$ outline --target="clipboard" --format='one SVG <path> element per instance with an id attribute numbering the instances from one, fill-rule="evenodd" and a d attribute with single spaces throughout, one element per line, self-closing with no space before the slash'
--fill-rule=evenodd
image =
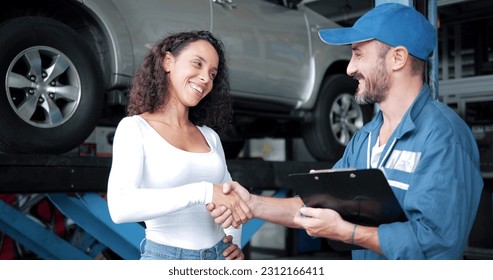
<path id="1" fill-rule="evenodd" d="M 396 222 L 405 222 L 407 219 L 400 205 L 383 172 L 379 169 L 326 169 L 322 170 L 313 170 L 307 173 L 288 174 L 289 187 L 293 190 L 294 194 L 299 195 L 307 207 L 324 208 L 329 208 L 333 209 L 339 213 L 343 219 L 356 224 L 370 226 L 377 226 L 381 224 Z M 361 248 L 341 242 L 329 240 L 329 244 L 336 249 L 341 250 L 354 249 Z"/>

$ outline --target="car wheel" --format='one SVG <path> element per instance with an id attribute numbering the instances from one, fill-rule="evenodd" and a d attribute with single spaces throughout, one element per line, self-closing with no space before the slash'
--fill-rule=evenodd
<path id="1" fill-rule="evenodd" d="M 91 49 L 74 30 L 54 20 L 41 17 L 23 17 L 10 20 L 0 26 L 0 48 L 2 52 L 0 59 L 0 77 L 4 77 L 3 85 L 0 89 L 0 148 L 3 152 L 27 153 L 63 153 L 77 147 L 92 132 L 101 113 L 104 99 L 100 68 Z"/>
<path id="2" fill-rule="evenodd" d="M 356 103 L 354 96 L 357 86 L 357 82 L 349 76 L 341 74 L 337 74 L 329 77 L 323 82 L 317 103 L 313 112 L 313 119 L 308 123 L 303 126 L 303 137 L 308 150 L 315 159 L 325 161 L 337 161 L 342 155 L 344 150 L 352 136 L 366 123 L 370 120 L 373 114 L 373 105 L 366 105 L 362 106 Z"/>

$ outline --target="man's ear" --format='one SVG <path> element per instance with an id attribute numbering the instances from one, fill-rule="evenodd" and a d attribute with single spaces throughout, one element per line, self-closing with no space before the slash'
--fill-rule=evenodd
<path id="1" fill-rule="evenodd" d="M 168 73 L 171 71 L 173 60 L 174 62 L 174 58 L 173 56 L 170 52 L 166 52 L 163 61 L 163 68 L 166 73 Z"/>
<path id="2" fill-rule="evenodd" d="M 409 59 L 409 55 L 410 55 L 408 51 L 405 47 L 401 46 L 397 46 L 392 49 L 392 61 L 393 65 L 392 69 L 394 70 L 398 70 L 404 67 Z"/>

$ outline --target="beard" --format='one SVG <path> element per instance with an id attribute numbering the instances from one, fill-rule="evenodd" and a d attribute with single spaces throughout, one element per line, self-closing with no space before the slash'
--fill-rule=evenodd
<path id="1" fill-rule="evenodd" d="M 356 102 L 361 105 L 379 103 L 385 100 L 389 87 L 389 76 L 384 67 L 383 63 L 379 63 L 371 75 L 367 78 L 360 73 L 357 73 L 352 77 L 357 80 L 364 79 L 365 83 L 365 89 L 361 92 L 359 85 L 356 92 L 355 97 Z"/>

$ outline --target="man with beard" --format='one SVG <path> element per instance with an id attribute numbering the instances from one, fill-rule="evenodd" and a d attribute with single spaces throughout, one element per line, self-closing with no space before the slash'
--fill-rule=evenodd
<path id="1" fill-rule="evenodd" d="M 236 191 L 253 211 L 254 217 L 291 227 L 303 227 L 310 236 L 322 237 L 357 245 L 364 249 L 352 251 L 353 259 L 461 259 L 476 215 L 483 184 L 479 164 L 479 155 L 476 142 L 469 128 L 455 112 L 444 104 L 433 99 L 429 86 L 425 82 L 425 65 L 436 44 L 436 31 L 424 16 L 411 7 L 394 3 L 380 4 L 364 15 L 350 28 L 320 30 L 319 35 L 324 42 L 337 45 L 352 45 L 352 56 L 346 72 L 360 83 L 354 98 L 361 103 L 378 103 L 380 109 L 371 121 L 355 134 L 346 148 L 343 157 L 332 167 L 361 169 L 378 168 L 382 170 L 407 217 L 407 221 L 384 224 L 374 227 L 355 224 L 344 220 L 336 211 L 326 208 L 302 207 L 303 202 L 298 197 L 281 199 L 251 195 L 238 184 L 232 184 L 227 191 Z M 217 223 L 228 224 L 228 210 L 221 206 L 214 209 L 213 205 L 207 205 Z"/>

